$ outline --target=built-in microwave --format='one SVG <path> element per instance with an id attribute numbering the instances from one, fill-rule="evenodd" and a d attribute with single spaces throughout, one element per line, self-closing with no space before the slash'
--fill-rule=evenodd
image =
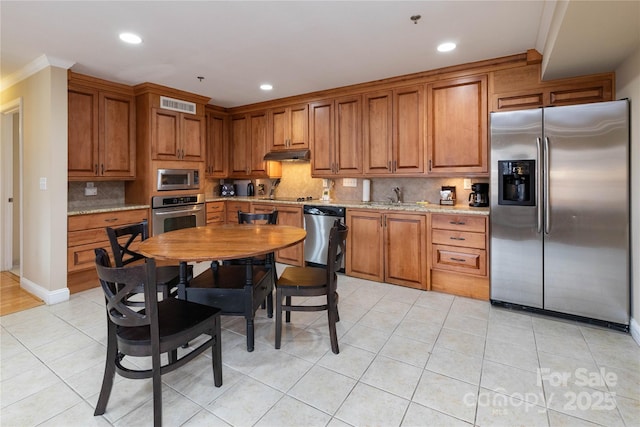
<path id="1" fill-rule="evenodd" d="M 157 191 L 178 190 L 200 189 L 199 170 L 195 169 L 157 169 Z"/>

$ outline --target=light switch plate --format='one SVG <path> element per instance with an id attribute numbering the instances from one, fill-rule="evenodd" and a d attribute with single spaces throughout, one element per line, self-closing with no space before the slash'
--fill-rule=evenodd
<path id="1" fill-rule="evenodd" d="M 471 185 L 472 185 L 471 179 L 464 179 L 463 187 L 466 191 L 467 190 L 471 189 Z"/>
<path id="2" fill-rule="evenodd" d="M 39 182 L 39 186 L 40 190 L 47 190 L 47 178 L 45 177 L 40 177 Z"/>
<path id="3" fill-rule="evenodd" d="M 357 179 L 355 178 L 343 178 L 343 187 L 357 187 Z"/>

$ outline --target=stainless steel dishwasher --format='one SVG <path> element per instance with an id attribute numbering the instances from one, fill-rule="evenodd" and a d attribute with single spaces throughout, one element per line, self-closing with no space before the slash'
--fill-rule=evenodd
<path id="1" fill-rule="evenodd" d="M 304 227 L 307 233 L 304 245 L 305 261 L 307 265 L 324 267 L 327 263 L 327 254 L 330 230 L 337 218 L 341 223 L 345 223 L 346 207 L 303 205 L 304 219 Z M 340 271 L 344 272 L 344 257 L 343 264 Z"/>

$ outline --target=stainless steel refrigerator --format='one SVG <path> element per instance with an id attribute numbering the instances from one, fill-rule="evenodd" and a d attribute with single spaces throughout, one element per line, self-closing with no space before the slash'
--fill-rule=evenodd
<path id="1" fill-rule="evenodd" d="M 619 329 L 628 329 L 630 312 L 630 242 L 629 102 L 618 101 L 507 112 L 491 113 L 491 267 L 491 302 L 574 316 Z"/>

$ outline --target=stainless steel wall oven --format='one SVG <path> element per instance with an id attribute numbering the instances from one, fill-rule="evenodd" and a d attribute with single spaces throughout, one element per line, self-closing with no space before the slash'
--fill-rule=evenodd
<path id="1" fill-rule="evenodd" d="M 152 235 L 156 235 L 170 231 L 185 228 L 201 226 L 206 224 L 205 200 L 204 194 L 195 194 L 197 195 L 174 196 L 156 196 L 152 197 Z"/>

